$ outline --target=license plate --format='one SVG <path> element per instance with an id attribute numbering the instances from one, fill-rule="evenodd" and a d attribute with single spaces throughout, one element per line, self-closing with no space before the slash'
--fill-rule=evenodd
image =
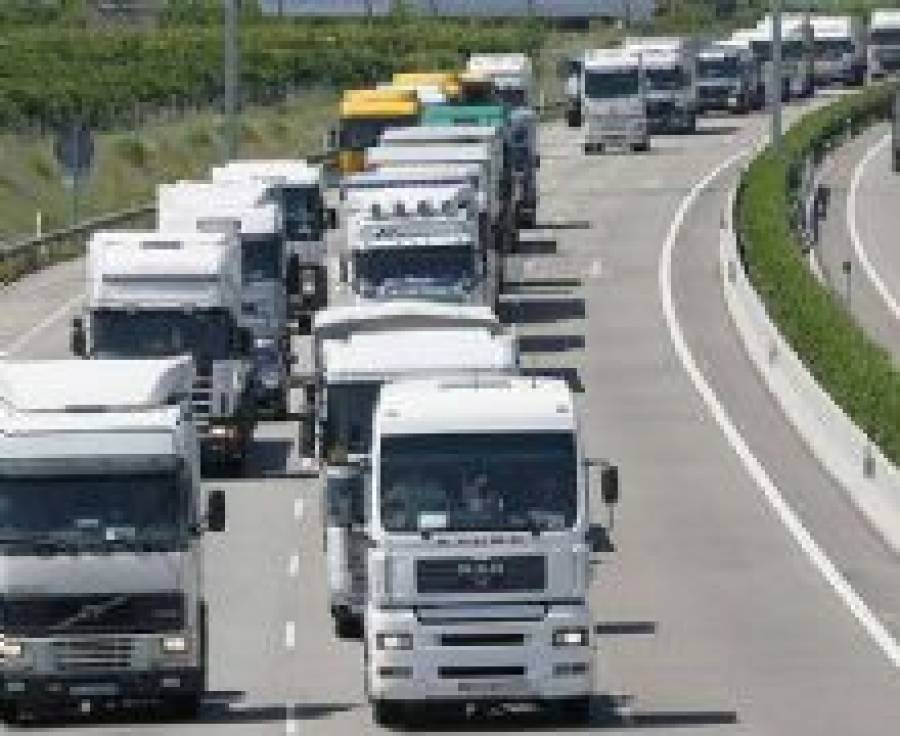
<path id="1" fill-rule="evenodd" d="M 100 696 L 111 697 L 118 694 L 118 688 L 116 684 L 112 683 L 93 683 L 95 684 L 76 685 L 69 688 L 70 695 L 77 697 L 93 697 Z"/>
<path id="2" fill-rule="evenodd" d="M 462 682 L 458 683 L 458 691 L 461 693 L 482 694 L 509 693 L 523 692 L 525 684 L 524 680 L 516 679 L 503 681 L 467 682 Z"/>

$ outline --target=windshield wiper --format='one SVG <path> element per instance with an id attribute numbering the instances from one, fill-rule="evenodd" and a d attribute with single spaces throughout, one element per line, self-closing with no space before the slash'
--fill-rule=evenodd
<path id="1" fill-rule="evenodd" d="M 127 602 L 132 597 L 126 594 L 112 597 L 101 603 L 84 605 L 73 615 L 47 628 L 53 631 L 57 631 L 67 629 L 87 619 L 92 620 L 96 619 Z"/>

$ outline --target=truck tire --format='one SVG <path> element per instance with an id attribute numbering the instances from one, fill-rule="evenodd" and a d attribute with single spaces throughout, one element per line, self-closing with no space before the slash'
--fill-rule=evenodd
<path id="1" fill-rule="evenodd" d="M 199 691 L 191 691 L 168 696 L 164 699 L 163 704 L 166 715 L 177 721 L 193 720 L 198 716 L 202 698 L 202 693 Z"/>
<path id="2" fill-rule="evenodd" d="M 5 701 L 0 704 L 0 720 L 5 723 L 11 725 L 18 724 L 21 720 L 21 710 L 18 704 L 13 701 Z"/>
<path id="3" fill-rule="evenodd" d="M 379 726 L 386 727 L 401 725 L 405 722 L 406 714 L 405 704 L 401 702 L 380 700 L 372 700 L 372 714 L 374 722 Z"/>
<path id="4" fill-rule="evenodd" d="M 582 124 L 582 117 L 579 109 L 567 109 L 566 116 L 567 124 L 569 128 L 580 128 Z"/>

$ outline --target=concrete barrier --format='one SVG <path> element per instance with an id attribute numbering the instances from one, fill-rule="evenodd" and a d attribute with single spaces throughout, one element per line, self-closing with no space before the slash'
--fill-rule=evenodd
<path id="1" fill-rule="evenodd" d="M 773 396 L 810 451 L 839 485 L 845 489 L 853 503 L 894 552 L 900 555 L 900 473 L 818 384 L 769 318 L 762 302 L 749 281 L 739 257 L 733 217 L 736 190 L 732 190 L 724 213 L 719 252 L 724 295 L 729 313 L 747 353 Z"/>

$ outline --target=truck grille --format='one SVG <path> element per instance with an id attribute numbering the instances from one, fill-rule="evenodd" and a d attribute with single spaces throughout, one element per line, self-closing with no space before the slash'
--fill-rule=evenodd
<path id="1" fill-rule="evenodd" d="M 523 666 L 445 666 L 438 669 L 439 677 L 443 679 L 483 679 L 513 677 L 523 677 L 527 669 Z"/>
<path id="2" fill-rule="evenodd" d="M 510 646 L 523 646 L 525 639 L 524 634 L 518 633 L 455 633 L 453 634 L 443 634 L 440 641 L 442 646 L 449 647 L 487 647 Z"/>
<path id="3" fill-rule="evenodd" d="M 50 643 L 57 670 L 63 672 L 126 670 L 131 668 L 137 643 L 129 637 L 105 637 L 101 638 L 57 640 Z"/>
<path id="4" fill-rule="evenodd" d="M 544 556 L 531 555 L 527 556 L 498 556 L 485 558 L 457 557 L 422 559 L 416 561 L 417 592 L 425 594 L 446 593 L 489 593 L 532 592 L 544 590 L 546 583 L 546 562 Z"/>

